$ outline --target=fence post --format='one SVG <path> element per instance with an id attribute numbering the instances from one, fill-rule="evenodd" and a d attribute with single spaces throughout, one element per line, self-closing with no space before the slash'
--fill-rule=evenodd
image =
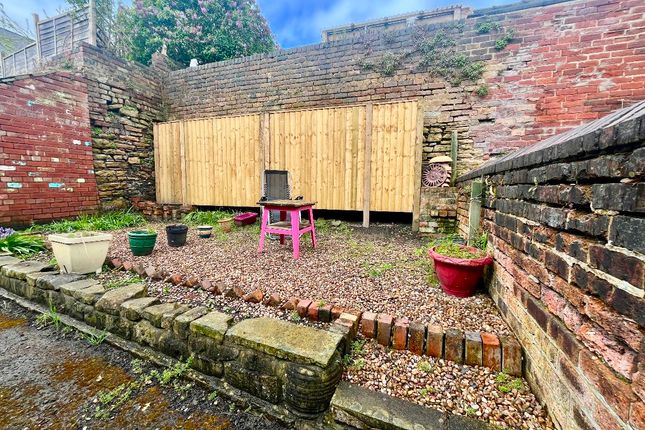
<path id="1" fill-rule="evenodd" d="M 367 103 L 366 108 L 365 142 L 364 168 L 363 213 L 363 227 L 369 227 L 371 188 L 371 163 L 372 141 L 373 106 L 373 103 Z"/>
<path id="2" fill-rule="evenodd" d="M 417 104 L 416 121 L 416 129 L 417 133 L 416 137 L 414 154 L 415 158 L 414 167 L 414 182 L 413 209 L 412 229 L 415 233 L 419 231 L 419 223 L 421 207 L 420 201 L 421 191 L 422 166 L 423 150 L 423 136 L 424 114 L 424 104 L 420 102 Z"/>
<path id="3" fill-rule="evenodd" d="M 97 44 L 97 31 L 96 0 L 89 0 L 88 22 L 89 40 L 89 44 L 96 46 Z M 72 26 L 73 28 L 73 21 Z"/>
<path id="4" fill-rule="evenodd" d="M 471 187 L 471 194 L 469 206 L 468 246 L 472 246 L 474 241 L 478 236 L 481 218 L 481 206 L 483 187 L 482 181 L 473 181 Z"/>
<path id="5" fill-rule="evenodd" d="M 260 196 L 264 195 L 264 172 L 267 168 L 270 140 L 270 118 L 269 113 L 265 112 L 260 114 L 260 137 L 259 141 L 260 161 L 260 170 L 259 174 L 260 178 Z"/>
<path id="6" fill-rule="evenodd" d="M 456 131 L 452 131 L 451 138 L 451 151 L 450 155 L 452 160 L 451 163 L 451 171 L 450 186 L 454 186 L 456 180 L 457 174 L 457 167 L 458 145 L 458 139 Z"/>

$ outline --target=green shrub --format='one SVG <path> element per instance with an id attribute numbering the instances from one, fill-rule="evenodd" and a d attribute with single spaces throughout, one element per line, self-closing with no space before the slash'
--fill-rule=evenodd
<path id="1" fill-rule="evenodd" d="M 61 233 L 79 231 L 103 231 L 114 230 L 141 225 L 146 223 L 145 218 L 141 214 L 128 211 L 117 211 L 91 215 L 81 215 L 73 219 L 56 221 L 48 224 L 33 226 L 27 231 L 38 231 L 54 233 Z"/>
<path id="2" fill-rule="evenodd" d="M 188 225 L 206 225 L 217 226 L 217 222 L 222 219 L 233 217 L 233 213 L 225 211 L 195 211 L 185 215 L 182 219 L 182 222 Z"/>
<path id="3" fill-rule="evenodd" d="M 27 255 L 44 250 L 45 248 L 43 240 L 38 236 L 16 233 L 15 233 L 0 239 L 0 252 L 9 252 L 18 255 Z"/>

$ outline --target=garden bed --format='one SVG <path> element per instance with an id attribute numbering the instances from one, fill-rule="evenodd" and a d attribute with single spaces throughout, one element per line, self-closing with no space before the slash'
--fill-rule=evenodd
<path id="1" fill-rule="evenodd" d="M 426 253 L 427 242 L 414 235 L 409 228 L 395 225 L 381 225 L 368 229 L 348 227 L 345 223 L 336 228 L 322 222 L 318 234 L 318 249 L 312 249 L 307 235 L 303 239 L 304 244 L 299 261 L 292 259 L 290 242 L 282 247 L 278 241 L 268 240 L 264 254 L 257 255 L 258 227 L 238 229 L 228 234 L 216 234 L 212 239 L 199 239 L 194 229 L 189 229 L 186 247 L 172 248 L 167 245 L 162 224 L 151 225 L 159 234 L 155 250 L 150 256 L 134 257 L 128 247 L 126 228 L 112 232 L 115 237 L 108 255 L 141 264 L 145 267 L 153 266 L 171 273 L 241 288 L 246 293 L 260 288 L 266 295 L 275 294 L 284 300 L 294 297 L 365 311 L 390 314 L 424 322 L 471 331 L 485 331 L 502 335 L 511 334 L 489 296 L 482 292 L 464 300 L 444 294 L 432 276 L 431 262 Z"/>

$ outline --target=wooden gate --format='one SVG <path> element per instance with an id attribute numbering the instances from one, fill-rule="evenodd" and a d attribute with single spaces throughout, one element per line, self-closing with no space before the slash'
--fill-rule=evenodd
<path id="1" fill-rule="evenodd" d="M 320 209 L 374 211 L 417 212 L 421 162 L 422 113 L 417 102 L 409 101 L 258 114 L 252 115 L 159 123 L 154 128 L 157 202 L 163 203 L 179 203 L 208 206 L 254 206 L 261 195 L 261 178 L 263 169 L 289 170 L 292 179 L 293 193 L 315 201 Z"/>

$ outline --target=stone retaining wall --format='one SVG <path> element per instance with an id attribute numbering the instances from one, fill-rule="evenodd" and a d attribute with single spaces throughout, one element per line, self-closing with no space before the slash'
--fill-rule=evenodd
<path id="1" fill-rule="evenodd" d="M 24 261 L 8 256 L 0 256 L 0 287 L 12 293 L 34 302 L 56 307 L 57 311 L 68 315 L 100 330 L 104 330 L 179 359 L 192 358 L 192 366 L 203 373 L 221 378 L 231 385 L 281 408 L 298 417 L 315 420 L 327 409 L 341 376 L 342 368 L 340 349 L 344 348 L 342 334 L 305 327 L 279 320 L 264 318 L 247 319 L 234 324 L 231 315 L 210 311 L 204 307 L 192 307 L 176 303 L 160 303 L 157 298 L 147 296 L 146 285 L 138 284 L 107 290 L 97 281 L 77 274 L 59 274 L 45 263 Z"/>
<path id="2" fill-rule="evenodd" d="M 483 204 L 483 226 L 489 232 L 495 260 L 490 292 L 505 319 L 525 349 L 527 377 L 535 392 L 546 404 L 555 423 L 562 428 L 624 429 L 645 428 L 645 219 L 645 188 L 642 181 L 645 174 L 645 101 L 604 118 L 487 164 L 457 180 L 461 191 L 459 220 L 467 222 L 468 181 L 484 177 L 486 194 Z"/>

